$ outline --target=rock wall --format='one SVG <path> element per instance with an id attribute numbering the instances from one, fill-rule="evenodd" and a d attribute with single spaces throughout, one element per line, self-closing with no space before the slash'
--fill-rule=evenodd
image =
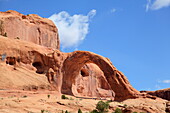
<path id="1" fill-rule="evenodd" d="M 26 41 L 33 42 L 33 43 L 48 47 L 53 47 L 51 48 L 59 49 L 60 47 L 59 40 L 58 31 L 56 27 L 52 21 L 48 19 L 40 17 L 40 16 L 33 14 L 28 15 L 24 15 L 15 11 L 10 10 L 5 12 L 0 12 L 0 35 L 6 36 L 10 38 L 23 40 Z"/>

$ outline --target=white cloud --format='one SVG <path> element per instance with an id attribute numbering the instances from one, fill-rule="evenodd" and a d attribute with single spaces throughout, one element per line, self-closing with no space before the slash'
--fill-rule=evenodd
<path id="1" fill-rule="evenodd" d="M 161 8 L 170 6 L 170 0 L 157 0 L 152 4 L 151 9 L 153 10 L 157 10 Z"/>
<path id="2" fill-rule="evenodd" d="M 111 13 L 113 13 L 117 11 L 115 10 L 117 9 L 113 8 L 111 9 Z"/>
<path id="3" fill-rule="evenodd" d="M 151 2 L 151 0 L 147 0 L 146 8 L 146 12 L 149 10 Z"/>
<path id="4" fill-rule="evenodd" d="M 146 9 L 147 12 L 149 9 L 154 10 L 162 9 L 161 8 L 170 6 L 170 0 L 157 0 L 153 1 L 153 2 L 151 5 L 151 0 L 147 0 Z"/>
<path id="5" fill-rule="evenodd" d="M 82 42 L 84 40 L 89 31 L 89 23 L 90 19 L 94 17 L 96 13 L 96 10 L 92 9 L 87 15 L 78 14 L 72 15 L 74 16 L 69 15 L 69 13 L 65 11 L 59 12 L 58 14 L 54 14 L 48 18 L 50 19 L 54 22 L 57 27 L 59 31 L 60 42 L 62 47 L 62 49 L 72 47 L 77 47 L 81 41 Z"/>
<path id="6" fill-rule="evenodd" d="M 170 83 L 170 80 L 163 80 L 162 83 Z"/>

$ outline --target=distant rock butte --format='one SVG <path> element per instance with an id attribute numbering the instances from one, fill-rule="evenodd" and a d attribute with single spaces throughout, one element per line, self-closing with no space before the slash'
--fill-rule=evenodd
<path id="1" fill-rule="evenodd" d="M 56 27 L 52 21 L 46 18 L 43 18 L 39 16 L 34 14 L 24 15 L 20 13 L 15 11 L 10 10 L 5 12 L 0 12 L 0 35 L 6 35 L 10 38 L 23 40 L 35 43 L 43 46 L 50 47 L 57 49 L 61 48 L 60 47 L 59 40 L 58 31 Z"/>
<path id="2" fill-rule="evenodd" d="M 165 99 L 170 101 L 170 88 L 166 88 L 168 89 L 163 89 L 155 91 L 140 91 L 142 92 L 146 92 L 148 94 L 159 97 L 163 99 Z"/>

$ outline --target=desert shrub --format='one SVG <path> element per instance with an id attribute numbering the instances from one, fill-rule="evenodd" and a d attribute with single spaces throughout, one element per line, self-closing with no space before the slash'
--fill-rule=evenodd
<path id="1" fill-rule="evenodd" d="M 23 98 L 26 98 L 28 96 L 24 95 Z"/>
<path id="2" fill-rule="evenodd" d="M 71 112 L 68 112 L 66 109 L 65 113 L 69 113 Z"/>
<path id="3" fill-rule="evenodd" d="M 81 109 L 78 109 L 78 113 L 82 113 Z"/>
<path id="4" fill-rule="evenodd" d="M 44 113 L 45 111 L 46 110 L 41 110 L 41 113 Z"/>
<path id="5" fill-rule="evenodd" d="M 47 95 L 48 98 L 50 98 L 50 95 Z"/>
<path id="6" fill-rule="evenodd" d="M 109 103 L 107 102 L 99 101 L 96 106 L 96 109 L 100 112 L 106 112 L 109 107 Z"/>
<path id="7" fill-rule="evenodd" d="M 64 99 L 70 99 L 64 95 L 62 95 L 61 98 Z"/>
<path id="8" fill-rule="evenodd" d="M 96 110 L 94 110 L 89 113 L 101 113 L 99 112 L 95 109 Z"/>
<path id="9" fill-rule="evenodd" d="M 122 110 L 120 108 L 116 108 L 115 112 L 112 113 L 122 113 Z"/>
<path id="10" fill-rule="evenodd" d="M 125 109 L 127 106 L 127 104 L 124 104 Z"/>

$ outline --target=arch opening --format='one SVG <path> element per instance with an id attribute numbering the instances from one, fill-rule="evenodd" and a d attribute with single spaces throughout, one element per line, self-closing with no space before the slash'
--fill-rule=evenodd
<path id="1" fill-rule="evenodd" d="M 34 62 L 32 65 L 37 69 L 36 72 L 36 73 L 41 74 L 45 73 L 44 72 L 43 65 L 41 62 Z"/>
<path id="2" fill-rule="evenodd" d="M 75 77 L 75 81 L 72 85 L 72 89 L 73 95 L 81 97 L 114 97 L 114 96 L 113 92 L 114 93 L 111 88 L 106 79 L 103 72 L 96 64 L 92 63 L 85 63 L 81 69 L 79 74 Z"/>

